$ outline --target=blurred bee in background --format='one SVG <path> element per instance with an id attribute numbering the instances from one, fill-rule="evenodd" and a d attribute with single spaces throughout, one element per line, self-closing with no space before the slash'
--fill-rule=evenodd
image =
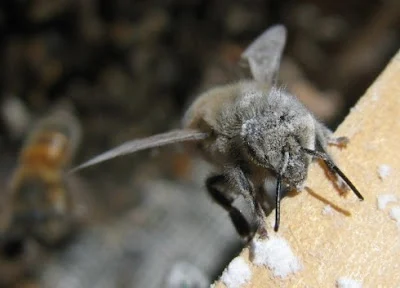
<path id="1" fill-rule="evenodd" d="M 75 224 L 74 213 L 75 206 L 67 183 L 64 177 L 65 169 L 70 163 L 75 153 L 81 138 L 81 130 L 79 122 L 73 114 L 72 109 L 65 102 L 56 107 L 50 115 L 38 121 L 29 134 L 19 156 L 19 160 L 11 181 L 9 198 L 7 227 L 5 234 L 7 239 L 24 239 L 30 236 L 40 243 L 49 246 L 56 245 L 68 237 L 74 229 Z"/>
<path id="2" fill-rule="evenodd" d="M 321 123 L 290 93 L 276 86 L 276 82 L 281 58 L 286 40 L 286 29 L 280 24 L 268 29 L 253 42 L 241 55 L 250 69 L 253 79 L 240 81 L 236 83 L 210 89 L 198 97 L 186 112 L 183 122 L 183 129 L 172 131 L 142 139 L 129 141 L 92 159 L 72 170 L 75 171 L 121 155 L 132 153 L 141 150 L 184 141 L 190 149 L 198 152 L 209 162 L 217 168 L 217 173 L 206 179 L 206 187 L 211 197 L 228 212 L 237 231 L 244 239 L 249 240 L 253 237 L 255 232 L 240 210 L 232 204 L 239 194 L 248 199 L 257 215 L 259 231 L 263 236 L 267 235 L 262 221 L 270 209 L 266 199 L 265 182 L 271 178 L 276 179 L 275 202 L 276 209 L 274 230 L 278 231 L 280 220 L 280 203 L 283 188 L 302 190 L 307 177 L 308 168 L 313 158 L 318 158 L 324 161 L 331 172 L 348 185 L 360 200 L 364 199 L 358 190 L 332 160 L 327 151 L 327 145 L 345 145 L 349 140 L 345 137 L 334 137 L 332 132 Z"/>

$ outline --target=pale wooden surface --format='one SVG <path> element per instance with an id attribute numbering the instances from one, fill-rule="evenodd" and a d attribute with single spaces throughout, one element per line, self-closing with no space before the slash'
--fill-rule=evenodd
<path id="1" fill-rule="evenodd" d="M 350 192 L 344 197 L 339 196 L 339 192 L 335 189 L 318 163 L 314 163 L 310 170 L 306 190 L 292 197 L 287 197 L 282 201 L 280 230 L 277 234 L 287 240 L 295 255 L 302 261 L 303 269 L 299 272 L 284 279 L 275 278 L 267 267 L 250 264 L 248 247 L 240 254 L 248 263 L 252 272 L 252 280 L 241 287 L 335 287 L 338 277 L 348 277 L 362 282 L 364 287 L 400 287 L 400 225 L 389 216 L 391 208 L 400 206 L 400 202 L 389 204 L 385 210 L 379 210 L 377 206 L 377 195 L 394 194 L 400 199 L 400 50 L 376 81 L 367 91 L 337 130 L 336 135 L 350 137 L 350 144 L 342 150 L 331 146 L 330 151 L 339 166 L 358 188 L 365 197 L 365 201 L 361 202 Z M 383 180 L 378 177 L 378 166 L 385 163 L 391 167 L 391 174 Z M 266 221 L 269 234 L 274 235 L 272 227 L 274 212 Z M 322 212 L 327 203 L 334 207 L 332 215 L 324 215 Z M 215 287 L 224 287 L 221 281 L 217 281 Z"/>

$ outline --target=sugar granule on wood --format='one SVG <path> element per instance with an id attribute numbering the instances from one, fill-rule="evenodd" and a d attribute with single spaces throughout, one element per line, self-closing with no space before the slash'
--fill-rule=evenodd
<path id="1" fill-rule="evenodd" d="M 234 258 L 228 266 L 224 271 L 221 277 L 221 281 L 229 288 L 238 288 L 240 287 L 251 279 L 252 274 L 250 269 L 248 265 L 242 257 L 238 256 L 239 257 Z"/>
<path id="2" fill-rule="evenodd" d="M 392 194 L 384 194 L 382 195 L 378 195 L 377 198 L 377 203 L 378 209 L 383 210 L 385 209 L 388 203 L 390 203 L 397 202 L 398 200 L 396 195 Z"/>
<path id="3" fill-rule="evenodd" d="M 325 205 L 322 211 L 322 214 L 325 215 L 333 215 L 333 209 L 330 205 L 326 205 L 326 207 Z"/>
<path id="4" fill-rule="evenodd" d="M 400 206 L 395 206 L 397 207 L 393 207 L 390 211 L 390 217 L 396 221 L 397 221 L 397 223 L 400 227 Z"/>
<path id="5" fill-rule="evenodd" d="M 362 287 L 362 283 L 359 281 L 346 277 L 339 277 L 341 278 L 337 279 L 336 284 L 338 288 L 360 288 Z"/>
<path id="6" fill-rule="evenodd" d="M 384 180 L 386 178 L 390 175 L 392 169 L 389 165 L 385 164 L 381 164 L 383 165 L 379 165 L 378 170 L 378 174 L 380 179 Z"/>
<path id="7" fill-rule="evenodd" d="M 298 258 L 294 254 L 291 249 L 291 248 L 285 239 L 278 237 L 271 237 L 267 240 L 254 240 L 252 243 L 252 252 L 254 256 L 253 263 L 256 265 L 265 265 L 270 269 L 274 276 L 282 278 L 286 278 L 289 274 L 293 274 L 301 270 L 302 266 Z"/>

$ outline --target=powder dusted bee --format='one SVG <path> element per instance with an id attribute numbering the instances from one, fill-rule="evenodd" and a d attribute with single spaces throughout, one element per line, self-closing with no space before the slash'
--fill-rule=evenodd
<path id="1" fill-rule="evenodd" d="M 58 109 L 47 117 L 39 121 L 28 136 L 26 142 L 19 155 L 19 161 L 11 182 L 11 196 L 9 224 L 8 229 L 12 236 L 17 238 L 30 236 L 45 244 L 52 245 L 60 241 L 70 233 L 73 226 L 72 212 L 74 208 L 68 188 L 64 178 L 65 169 L 71 161 L 80 139 L 80 126 L 78 120 L 66 109 Z"/>
<path id="2" fill-rule="evenodd" d="M 279 228 L 281 189 L 282 183 L 291 189 L 302 190 L 307 176 L 308 168 L 313 158 L 320 158 L 325 162 L 330 170 L 341 178 L 362 201 L 362 196 L 356 188 L 333 162 L 327 152 L 327 144 L 341 145 L 348 141 L 346 137 L 334 138 L 331 131 L 315 119 L 311 113 L 290 93 L 274 85 L 279 68 L 281 57 L 286 40 L 286 29 L 279 24 L 268 29 L 245 50 L 242 57 L 249 64 L 253 79 L 214 88 L 200 95 L 187 111 L 183 121 L 183 129 L 128 142 L 98 156 L 74 169 L 75 171 L 118 156 L 150 148 L 178 142 L 186 142 L 187 147 L 198 152 L 207 160 L 215 166 L 217 172 L 206 180 L 206 187 L 212 198 L 228 212 L 237 231 L 244 239 L 250 239 L 254 234 L 248 222 L 238 209 L 232 205 L 235 198 L 240 194 L 251 200 L 260 222 L 268 208 L 264 206 L 264 183 L 268 176 L 277 178 L 276 193 L 276 216 L 275 231 Z"/>

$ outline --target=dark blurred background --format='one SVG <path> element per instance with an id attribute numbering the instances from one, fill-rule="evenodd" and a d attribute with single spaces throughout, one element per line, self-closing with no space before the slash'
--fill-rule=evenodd
<path id="1" fill-rule="evenodd" d="M 164 1 L 92 0 L 5 0 L 0 3 L 0 128 L 1 178 L 4 195 L 19 152 L 32 123 L 47 113 L 60 101 L 66 100 L 73 104 L 82 127 L 83 138 L 75 160 L 75 164 L 129 139 L 146 136 L 179 127 L 182 114 L 197 94 L 207 88 L 233 80 L 236 64 L 244 48 L 271 24 L 284 23 L 288 29 L 288 41 L 281 69 L 281 81 L 301 99 L 321 120 L 334 129 L 381 71 L 400 46 L 400 1 L 328 0 L 288 1 L 168 0 Z M 77 190 L 88 197 L 97 214 L 74 242 L 61 249 L 45 249 L 34 243 L 20 253 L 29 255 L 0 259 L 1 287 L 167 287 L 203 287 L 212 282 L 243 244 L 231 228 L 227 216 L 207 198 L 201 182 L 210 169 L 185 154 L 178 148 L 148 151 L 108 162 L 81 172 Z M 123 226 L 120 237 L 125 246 L 116 252 L 105 253 L 101 261 L 95 258 L 105 244 L 98 239 L 117 232 L 106 232 Z M 191 275 L 185 285 L 175 286 L 164 279 L 175 273 Z M 184 244 L 191 241 L 187 248 L 197 253 L 172 254 L 177 245 L 183 251 Z M 153 252 L 158 249 L 169 253 L 162 261 Z M 175 256 L 186 258 L 173 271 Z M 205 197 L 204 209 L 195 204 L 202 201 L 192 197 Z M 108 270 L 107 282 L 96 280 Z M 162 247 L 166 238 L 178 241 Z M 145 248 L 142 243 L 151 243 L 149 239 L 160 239 Z M 194 210 L 203 211 L 191 220 Z M 160 213 L 155 220 L 149 214 Z M 80 262 L 83 268 L 72 270 Z M 199 286 L 188 285 L 191 280 Z M 167 222 L 160 226 L 160 218 Z M 132 236 L 128 230 L 139 234 Z"/>

